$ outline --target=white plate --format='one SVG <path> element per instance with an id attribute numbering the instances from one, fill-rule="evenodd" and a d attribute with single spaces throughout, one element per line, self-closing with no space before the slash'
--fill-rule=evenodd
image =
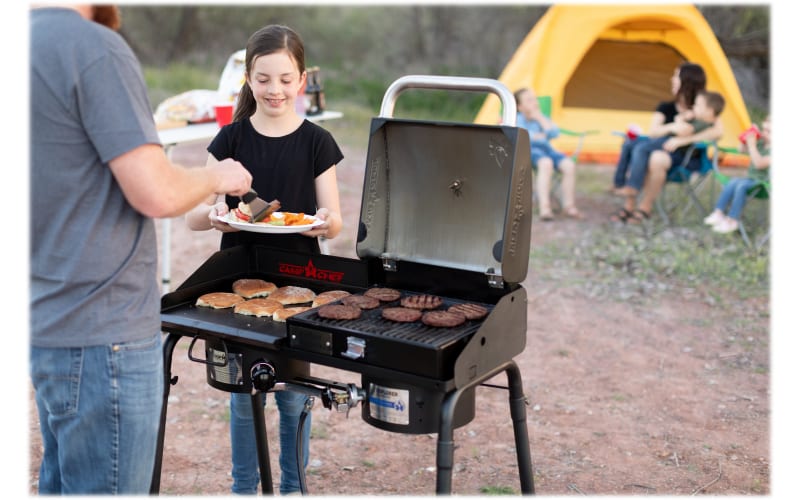
<path id="1" fill-rule="evenodd" d="M 250 223 L 239 220 L 231 211 L 227 214 L 223 216 L 218 216 L 218 220 L 222 221 L 239 230 L 262 233 L 279 234 L 286 234 L 303 232 L 318 226 L 324 223 L 324 221 L 313 216 L 305 215 L 314 219 L 314 222 L 310 224 L 300 225 L 283 226 L 260 223 Z"/>

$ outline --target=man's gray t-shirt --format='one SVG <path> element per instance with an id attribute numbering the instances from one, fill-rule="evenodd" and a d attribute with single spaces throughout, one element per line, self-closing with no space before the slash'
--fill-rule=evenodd
<path id="1" fill-rule="evenodd" d="M 109 161 L 143 144 L 159 142 L 138 60 L 120 35 L 105 27 L 84 19 L 73 9 L 45 8 L 30 11 L 30 116 L 31 204 L 30 208 L 31 250 L 31 344 L 40 347 L 80 347 L 136 340 L 151 336 L 160 330 L 156 235 L 153 220 L 140 214 L 127 202 L 108 165 Z"/>

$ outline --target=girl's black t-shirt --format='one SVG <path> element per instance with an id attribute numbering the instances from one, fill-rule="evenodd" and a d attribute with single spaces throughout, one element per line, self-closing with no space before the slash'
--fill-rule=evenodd
<path id="1" fill-rule="evenodd" d="M 218 160 L 231 158 L 240 162 L 253 175 L 252 187 L 264 201 L 279 200 L 283 211 L 300 212 L 312 215 L 317 211 L 315 178 L 343 159 L 343 154 L 331 134 L 322 127 L 306 120 L 293 132 L 283 137 L 269 137 L 259 134 L 247 118 L 230 124 L 222 128 L 206 149 Z M 312 253 L 319 253 L 318 239 L 295 234 L 280 235 L 240 231 L 222 234 L 221 249 L 247 244 L 257 244 Z M 226 202 L 230 210 L 237 207 L 241 199 L 226 195 Z"/>

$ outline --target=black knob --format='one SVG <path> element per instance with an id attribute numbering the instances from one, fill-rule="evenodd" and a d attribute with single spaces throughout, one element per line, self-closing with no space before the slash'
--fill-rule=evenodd
<path id="1" fill-rule="evenodd" d="M 275 369 L 270 363 L 264 360 L 259 360 L 252 365 L 250 371 L 252 384 L 255 389 L 262 392 L 266 392 L 273 388 L 275 384 Z"/>

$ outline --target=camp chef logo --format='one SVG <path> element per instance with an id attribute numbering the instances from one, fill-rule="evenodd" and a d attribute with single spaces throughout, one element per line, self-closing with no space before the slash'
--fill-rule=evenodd
<path id="1" fill-rule="evenodd" d="M 279 263 L 279 273 L 299 277 L 311 278 L 314 279 L 339 283 L 343 280 L 344 273 L 342 272 L 322 269 L 316 267 L 313 263 L 311 259 L 309 259 L 308 264 L 304 266 L 287 263 Z"/>

